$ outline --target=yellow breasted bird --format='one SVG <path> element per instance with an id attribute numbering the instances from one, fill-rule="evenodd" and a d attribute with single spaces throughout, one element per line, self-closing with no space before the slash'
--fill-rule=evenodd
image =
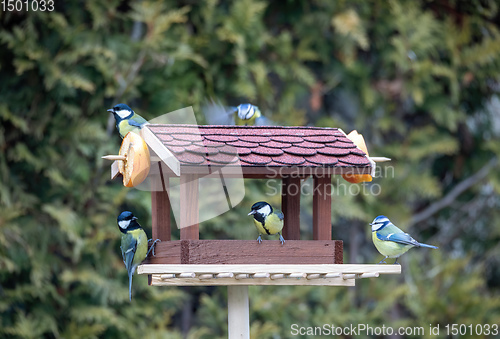
<path id="1" fill-rule="evenodd" d="M 259 126 L 266 125 L 270 125 L 271 121 L 263 116 L 261 112 L 257 106 L 247 103 L 238 105 L 237 107 L 232 107 L 237 114 L 238 119 L 236 121 L 237 125 L 250 125 L 250 126 L 254 125 Z"/>
<path id="2" fill-rule="evenodd" d="M 218 101 L 211 100 L 203 105 L 202 110 L 208 123 L 212 125 L 246 125 L 253 126 L 251 125 L 260 126 L 273 125 L 273 122 L 269 119 L 263 116 L 261 112 L 257 106 L 247 103 L 241 104 L 235 107 L 231 106 L 227 107 L 223 105 Z"/>
<path id="3" fill-rule="evenodd" d="M 394 225 L 386 216 L 380 215 L 374 219 L 374 221 L 370 224 L 372 229 L 372 239 L 375 246 L 380 253 L 386 257 L 377 264 L 385 263 L 385 259 L 390 258 L 396 258 L 395 263 L 393 264 L 398 264 L 397 261 L 399 257 L 413 247 L 425 247 L 435 249 L 439 248 L 438 247 L 421 243 L 418 242 L 409 235 Z"/>
<path id="4" fill-rule="evenodd" d="M 144 118 L 134 112 L 128 105 L 124 104 L 117 104 L 111 109 L 106 110 L 113 114 L 116 122 L 116 126 L 119 133 L 123 139 L 127 133 L 132 131 L 138 134 L 140 133 L 140 129 L 146 124 L 148 123 Z"/>
<path id="5" fill-rule="evenodd" d="M 261 235 L 263 234 L 272 235 L 279 234 L 279 239 L 282 245 L 285 243 L 285 240 L 281 234 L 284 222 L 284 214 L 278 210 L 274 212 L 272 207 L 269 203 L 261 201 L 256 203 L 252 205 L 250 213 L 247 215 L 253 215 L 254 219 L 254 223 L 256 227 L 259 232 L 259 235 L 257 239 L 260 244 L 262 242 Z"/>
<path id="6" fill-rule="evenodd" d="M 122 233 L 121 242 L 121 247 L 122 257 L 128 273 L 129 281 L 129 299 L 131 301 L 132 277 L 138 265 L 140 265 L 148 255 L 152 249 L 154 254 L 154 246 L 158 240 L 155 240 L 148 252 L 148 240 L 145 232 L 137 221 L 137 218 L 130 211 L 124 211 L 118 216 L 117 220 L 119 228 Z"/>

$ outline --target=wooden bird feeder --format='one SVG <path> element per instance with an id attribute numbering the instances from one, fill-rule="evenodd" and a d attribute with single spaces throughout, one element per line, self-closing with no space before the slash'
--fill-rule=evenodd
<path id="1" fill-rule="evenodd" d="M 158 286 L 223 285 L 228 286 L 229 328 L 229 337 L 249 338 L 248 301 L 248 285 L 309 285 L 354 286 L 356 278 L 377 277 L 381 274 L 398 274 L 402 271 L 399 265 L 343 265 L 343 241 L 332 239 L 331 210 L 331 180 L 333 175 L 358 174 L 373 174 L 376 160 L 383 161 L 387 158 L 371 158 L 350 140 L 342 130 L 335 128 L 265 126 L 227 126 L 159 125 L 149 124 L 140 131 L 152 155 L 149 178 L 163 189 L 152 191 L 152 237 L 161 240 L 155 247 L 156 256 L 148 258 L 137 270 L 139 274 L 149 274 L 149 284 Z M 286 243 L 282 246 L 278 240 L 265 240 L 260 244 L 255 240 L 199 240 L 199 199 L 208 199 L 199 195 L 199 177 L 209 177 L 219 178 L 224 167 L 224 178 L 277 179 L 282 181 L 281 209 L 285 215 L 283 233 Z M 313 240 L 300 240 L 300 191 L 301 180 L 310 176 L 313 180 Z M 180 219 L 176 221 L 180 227 L 180 240 L 171 241 L 171 206 L 168 193 L 170 178 L 180 177 Z M 238 227 L 254 227 L 250 217 Z M 116 166 L 112 166 L 112 178 L 117 175 Z M 286 189 L 293 185 L 298 189 Z M 236 207 L 250 210 L 247 206 Z"/>

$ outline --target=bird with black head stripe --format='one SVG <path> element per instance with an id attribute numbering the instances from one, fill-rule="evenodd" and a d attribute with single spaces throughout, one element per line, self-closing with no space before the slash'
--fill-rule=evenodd
<path id="1" fill-rule="evenodd" d="M 394 264 L 398 264 L 397 259 L 411 248 L 418 247 L 422 247 L 434 249 L 437 249 L 438 247 L 421 243 L 412 238 L 409 234 L 404 232 L 396 226 L 384 215 L 380 215 L 374 219 L 372 223 L 370 223 L 372 232 L 372 239 L 375 246 L 380 253 L 386 257 L 377 264 L 385 263 L 385 259 L 390 258 L 396 258 Z"/>
<path id="2" fill-rule="evenodd" d="M 132 290 L 132 277 L 136 269 L 146 258 L 152 249 L 154 254 L 154 247 L 158 239 L 154 241 L 154 242 L 148 251 L 148 241 L 147 236 L 144 230 L 138 222 L 136 217 L 129 211 L 124 211 L 118 216 L 117 220 L 119 228 L 122 234 L 121 241 L 121 247 L 122 257 L 128 273 L 129 281 L 129 300 L 131 300 Z"/>
<path id="3" fill-rule="evenodd" d="M 259 233 L 257 240 L 260 244 L 262 242 L 261 235 L 272 235 L 279 234 L 279 239 L 282 245 L 285 243 L 285 240 L 281 234 L 284 222 L 284 214 L 280 211 L 274 211 L 271 205 L 266 202 L 262 201 L 256 203 L 252 205 L 250 213 L 247 215 L 253 215 L 254 219 L 254 223 Z"/>
<path id="4" fill-rule="evenodd" d="M 107 110 L 108 112 L 112 113 L 115 119 L 116 123 L 116 127 L 121 137 L 124 138 L 127 133 L 132 132 L 139 134 L 142 127 L 148 123 L 143 117 L 135 113 L 128 105 L 122 103 L 116 105 L 112 108 Z"/>

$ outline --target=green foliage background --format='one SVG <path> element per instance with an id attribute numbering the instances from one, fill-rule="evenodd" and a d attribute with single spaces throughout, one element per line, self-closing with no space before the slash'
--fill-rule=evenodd
<path id="1" fill-rule="evenodd" d="M 126 102 L 148 119 L 192 104 L 201 122 L 200 105 L 206 97 L 216 97 L 231 105 L 249 101 L 259 106 L 266 116 L 283 125 L 337 126 L 346 131 L 356 129 L 365 136 L 371 154 L 393 158 L 371 185 L 350 185 L 336 177 L 333 208 L 334 238 L 345 240 L 345 263 L 375 263 L 381 259 L 370 241 L 369 221 L 383 213 L 422 241 L 440 246 L 439 251 L 413 250 L 403 258 L 403 275 L 358 281 L 356 288 L 307 287 L 250 287 L 251 329 L 253 338 L 289 338 L 291 323 L 303 326 L 366 324 L 373 326 L 440 326 L 442 339 L 446 323 L 487 324 L 500 323 L 500 181 L 498 159 L 500 152 L 500 14 L 496 0 L 358 1 L 300 0 L 278 1 L 108 1 L 89 0 L 83 1 L 55 1 L 55 12 L 0 11 L 0 338 L 85 338 L 108 337 L 222 338 L 227 336 L 226 288 L 150 288 L 145 277 L 134 277 L 133 303 L 128 302 L 126 273 L 120 257 L 116 217 L 121 210 L 132 209 L 146 227 L 151 219 L 148 193 L 123 188 L 119 181 L 109 181 L 109 165 L 99 157 L 117 152 L 120 140 L 109 124 L 106 109 L 116 102 Z M 245 200 L 233 211 L 201 225 L 202 238 L 254 238 L 252 225 L 242 221 L 249 205 L 269 191 L 262 182 L 247 181 Z M 311 196 L 302 197 L 302 238 L 311 238 Z M 279 206 L 279 196 L 265 198 Z"/>

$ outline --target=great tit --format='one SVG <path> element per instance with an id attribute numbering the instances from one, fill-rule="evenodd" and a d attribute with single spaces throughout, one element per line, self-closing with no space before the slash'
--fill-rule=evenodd
<path id="1" fill-rule="evenodd" d="M 282 245 L 285 241 L 281 233 L 283 226 L 284 214 L 280 211 L 273 212 L 271 205 L 266 202 L 261 201 L 256 203 L 252 205 L 250 213 L 247 215 L 253 215 L 254 219 L 254 223 L 259 233 L 257 240 L 260 244 L 262 242 L 261 235 L 263 234 L 272 235 L 279 234 L 279 239 Z"/>
<path id="2" fill-rule="evenodd" d="M 137 221 L 137 218 L 129 211 L 124 211 L 118 216 L 117 220 L 119 228 L 122 233 L 121 240 L 121 247 L 122 257 L 128 273 L 129 281 L 129 299 L 131 301 L 132 277 L 138 265 L 140 265 L 149 254 L 152 249 L 154 254 L 154 246 L 158 240 L 155 241 L 148 251 L 148 240 L 145 232 Z"/>
<path id="3" fill-rule="evenodd" d="M 140 130 L 144 125 L 148 123 L 144 118 L 134 112 L 128 105 L 124 104 L 116 104 L 113 108 L 106 110 L 113 114 L 116 121 L 116 126 L 119 133 L 122 138 L 129 132 L 134 132 L 138 134 Z"/>
<path id="4" fill-rule="evenodd" d="M 210 100 L 212 101 L 205 104 L 202 109 L 208 123 L 215 125 L 255 125 L 259 126 L 266 125 L 272 125 L 272 121 L 263 116 L 258 107 L 248 103 L 240 105 L 236 107 L 225 107 L 218 101 Z"/>
<path id="5" fill-rule="evenodd" d="M 435 249 L 439 248 L 438 247 L 421 243 L 418 242 L 409 235 L 394 225 L 386 216 L 381 215 L 376 217 L 372 223 L 370 223 L 372 231 L 372 239 L 375 246 L 380 253 L 386 257 L 377 264 L 385 263 L 385 259 L 390 258 L 396 258 L 395 263 L 393 264 L 398 264 L 397 261 L 399 257 L 413 247 L 425 247 Z"/>

